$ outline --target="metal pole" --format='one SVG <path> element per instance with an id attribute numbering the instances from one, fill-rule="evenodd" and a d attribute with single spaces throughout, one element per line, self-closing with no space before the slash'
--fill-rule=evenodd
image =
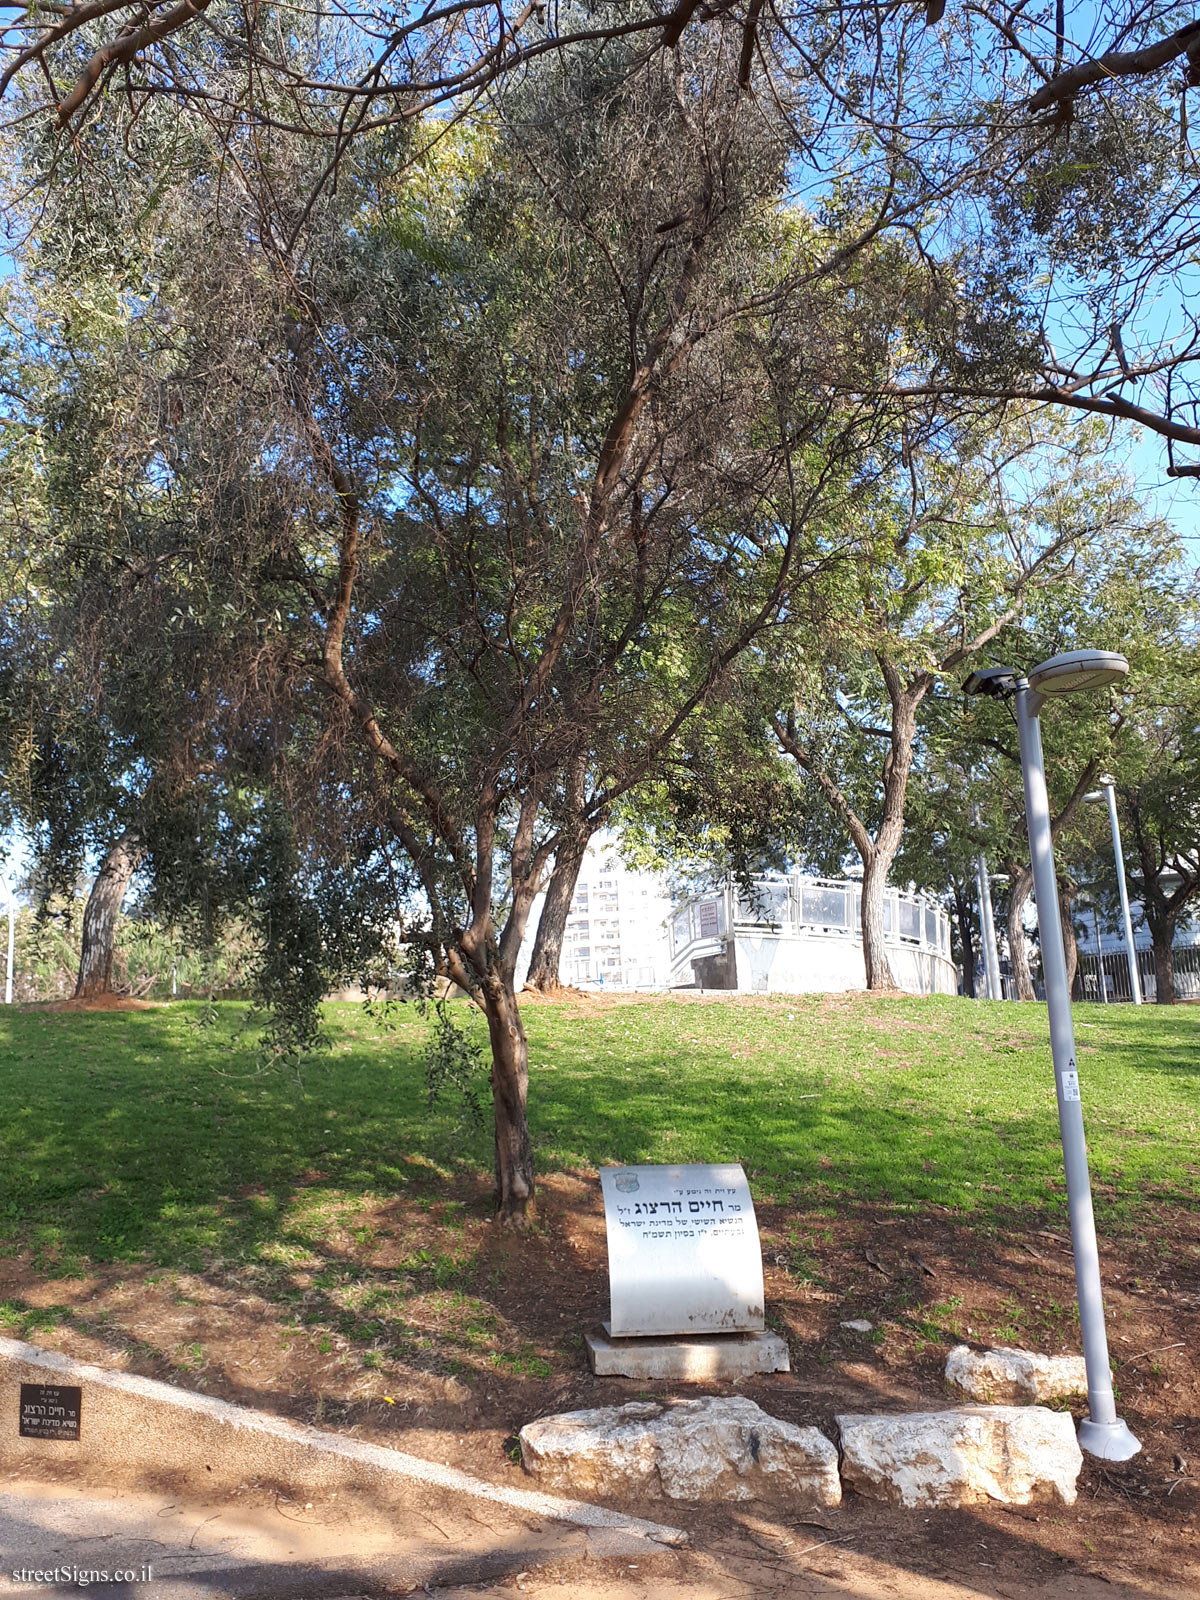
<path id="1" fill-rule="evenodd" d="M 1017 683 L 1016 708 L 1029 838 L 1064 1160 L 1083 1349 L 1087 1372 L 1089 1415 L 1079 1426 L 1080 1447 L 1103 1459 L 1124 1460 L 1138 1452 L 1140 1444 L 1117 1414 L 1112 1386 L 1071 1009 L 1058 900 L 1049 808 L 1038 714 L 1043 701 L 1022 678 Z"/>
<path id="2" fill-rule="evenodd" d="M 986 859 L 981 851 L 979 858 L 979 869 L 981 881 L 981 902 L 987 947 L 987 974 L 989 998 L 999 1001 L 1004 999 L 993 908 Z"/>
<path id="3" fill-rule="evenodd" d="M 12 1004 L 14 996 L 14 954 L 15 932 L 15 900 L 10 890 L 7 890 L 8 908 L 8 932 L 5 995 L 5 1004 Z"/>
<path id="4" fill-rule="evenodd" d="M 1102 785 L 1107 798 L 1117 877 L 1133 1002 L 1140 1006 L 1143 1001 L 1127 892 L 1125 871 L 1114 786 L 1110 783 Z"/>
<path id="5" fill-rule="evenodd" d="M 989 877 L 985 855 L 981 847 L 977 854 L 975 863 L 980 914 L 980 927 L 983 946 L 987 993 L 990 1000 L 1003 1000 L 1003 995 Z M 979 807 L 974 806 L 971 819 L 976 827 L 980 826 Z"/>
<path id="6" fill-rule="evenodd" d="M 1093 901 L 1092 908 L 1098 955 L 1098 983 L 1101 1002 L 1107 1004 L 1108 1000 L 1106 979 L 1104 967 L 1104 955 L 1097 907 Z"/>

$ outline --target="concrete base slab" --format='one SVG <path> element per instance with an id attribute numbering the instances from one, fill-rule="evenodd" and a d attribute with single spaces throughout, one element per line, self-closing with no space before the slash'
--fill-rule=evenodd
<path id="1" fill-rule="evenodd" d="M 676 1382 L 725 1382 L 769 1372 L 785 1372 L 791 1369 L 786 1343 L 779 1335 L 765 1331 L 690 1337 L 629 1337 L 614 1339 L 599 1331 L 587 1334 L 585 1340 L 591 1371 L 598 1376 L 623 1376 L 637 1379 Z"/>

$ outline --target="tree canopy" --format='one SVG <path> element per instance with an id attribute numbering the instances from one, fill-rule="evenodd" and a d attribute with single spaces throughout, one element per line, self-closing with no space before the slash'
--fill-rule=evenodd
<path id="1" fill-rule="evenodd" d="M 460 3 L 399 13 L 389 5 L 236 7 L 217 0 L 103 0 L 64 8 L 16 7 L 1 38 L 0 102 L 12 127 L 34 131 L 36 148 L 18 174 L 32 196 L 67 176 L 94 195 L 131 156 L 159 170 L 187 161 L 196 129 L 223 141 L 231 168 L 271 170 L 276 134 L 306 140 L 313 152 L 304 173 L 291 173 L 294 205 L 281 230 L 289 248 L 319 198 L 345 180 L 352 146 L 386 134 L 396 170 L 412 166 L 452 121 L 493 111 L 512 83 L 545 81 L 543 66 L 588 52 L 617 72 L 638 72 L 653 59 L 676 60 L 719 38 L 724 91 L 773 108 L 787 132 L 789 183 L 836 253 L 889 237 L 915 250 L 930 336 L 923 348 L 898 348 L 884 381 L 911 395 L 1023 398 L 1142 423 L 1168 441 L 1168 471 L 1193 475 L 1200 438 L 1195 402 L 1196 325 L 1187 302 L 1197 182 L 1188 99 L 1200 69 L 1200 23 L 1180 0 L 973 4 L 896 0 L 880 7 L 830 7 L 818 1 L 578 0 L 573 5 Z M 157 107 L 170 111 L 171 137 L 153 134 Z"/>
<path id="2" fill-rule="evenodd" d="M 1185 270 L 1180 218 L 1191 178 L 1162 148 L 1170 95 L 1138 68 L 1130 107 L 1106 79 L 1074 82 L 1065 21 L 1031 13 L 890 6 L 881 12 L 627 3 L 395 14 L 189 4 L 28 12 L 9 29 L 8 217 L 19 278 L 9 293 L 6 585 L 19 604 L 12 668 L 0 686 L 11 749 L 33 749 L 19 708 L 32 705 L 79 773 L 80 803 L 40 756 L 25 758 L 28 817 L 62 813 L 62 854 L 135 819 L 165 891 L 243 863 L 236 890 L 270 928 L 259 978 L 291 1048 L 315 1029 L 322 974 L 357 944 L 335 876 L 345 873 L 373 938 L 401 903 L 414 961 L 465 988 L 488 1018 L 500 1211 L 519 1221 L 533 1193 L 525 1041 L 513 979 L 530 908 L 552 865 L 621 803 L 712 784 L 714 752 L 747 750 L 768 726 L 839 811 L 879 892 L 899 840 L 920 711 L 944 677 L 1018 623 L 1031 650 L 1097 622 L 1087 572 L 1113 577 L 1109 532 L 1134 521 L 1095 464 L 1111 417 L 1131 416 L 1181 444 L 1200 443 L 1187 396 L 1191 336 L 1146 310 L 1151 287 Z M 1061 429 L 1062 472 L 1039 465 L 1017 492 L 1032 407 L 1049 402 L 1098 415 L 1091 439 Z M 767 844 L 740 823 L 725 840 L 744 855 Z M 762 749 L 742 765 L 772 789 Z"/>

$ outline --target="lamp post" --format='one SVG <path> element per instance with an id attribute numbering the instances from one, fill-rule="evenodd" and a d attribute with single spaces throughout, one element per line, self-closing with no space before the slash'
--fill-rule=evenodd
<path id="1" fill-rule="evenodd" d="M 8 925 L 5 991 L 5 1004 L 12 1004 L 14 996 L 14 956 L 15 934 L 15 898 L 11 888 L 6 881 L 0 881 L 7 904 Z"/>
<path id="2" fill-rule="evenodd" d="M 1102 941 L 1097 904 L 1093 899 L 1092 906 L 1094 927 L 1097 946 L 1098 960 L 1098 979 L 1099 997 L 1102 1003 L 1108 1004 L 1106 976 L 1104 965 L 1104 951 Z"/>
<path id="3" fill-rule="evenodd" d="M 1114 652 L 1085 650 L 1052 657 L 1022 678 L 1010 669 L 996 668 L 973 672 L 963 685 L 966 693 L 995 695 L 1015 702 L 1026 809 L 1060 1123 L 1084 1358 L 1087 1372 L 1089 1416 L 1079 1424 L 1079 1445 L 1101 1459 L 1128 1460 L 1141 1446 L 1116 1411 L 1109 1361 L 1095 1226 L 1082 1116 L 1081 1097 L 1059 906 L 1039 717 L 1040 710 L 1049 698 L 1105 687 L 1128 674 L 1128 661 Z"/>
<path id="4" fill-rule="evenodd" d="M 980 924 L 985 960 L 985 975 L 988 999 L 1001 1000 L 1003 996 L 989 878 L 985 856 L 981 844 L 975 863 L 980 916 Z M 972 807 L 972 822 L 977 828 L 981 825 L 978 805 Z"/>
<path id="5" fill-rule="evenodd" d="M 1101 774 L 1099 778 L 1100 789 L 1086 794 L 1085 800 L 1091 802 L 1107 799 L 1124 935 L 1133 1003 L 1140 1006 L 1143 1002 L 1127 889 L 1123 854 L 1115 795 L 1115 781 L 1110 774 Z"/>

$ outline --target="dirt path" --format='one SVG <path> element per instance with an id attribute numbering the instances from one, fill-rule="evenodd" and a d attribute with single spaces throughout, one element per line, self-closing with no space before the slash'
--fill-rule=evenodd
<path id="1" fill-rule="evenodd" d="M 101 1493 L 81 1485 L 10 1480 L 0 1488 L 0 1595 L 64 1596 L 84 1592 L 115 1600 L 236 1600 L 410 1593 L 497 1581 L 536 1567 L 568 1572 L 587 1562 L 620 1560 L 609 1553 L 629 1543 L 607 1530 L 591 1530 L 521 1515 L 459 1496 L 420 1491 L 418 1505 L 384 1516 L 335 1496 L 302 1502 L 275 1492 L 190 1500 L 171 1495 Z"/>
<path id="2" fill-rule="evenodd" d="M 693 1517 L 692 1546 L 636 1559 L 608 1554 L 595 1534 L 490 1511 L 486 1520 L 452 1497 L 418 1519 L 373 1517 L 363 1505 L 290 1501 L 279 1495 L 188 1501 L 159 1496 L 102 1496 L 77 1486 L 20 1481 L 0 1491 L 0 1595 L 63 1596 L 89 1591 L 110 1600 L 312 1600 L 419 1593 L 463 1600 L 521 1594 L 540 1600 L 727 1600 L 795 1596 L 811 1600 L 1059 1600 L 1166 1600 L 1196 1594 L 1193 1579 L 1181 1574 L 1179 1582 L 1087 1573 L 1029 1543 L 1023 1532 L 1034 1514 L 1011 1513 L 1006 1527 L 984 1526 L 962 1512 L 909 1519 L 905 1538 L 892 1515 L 857 1501 L 812 1520 L 727 1509 Z M 37 1584 L 15 1577 L 58 1568 L 66 1582 Z"/>

